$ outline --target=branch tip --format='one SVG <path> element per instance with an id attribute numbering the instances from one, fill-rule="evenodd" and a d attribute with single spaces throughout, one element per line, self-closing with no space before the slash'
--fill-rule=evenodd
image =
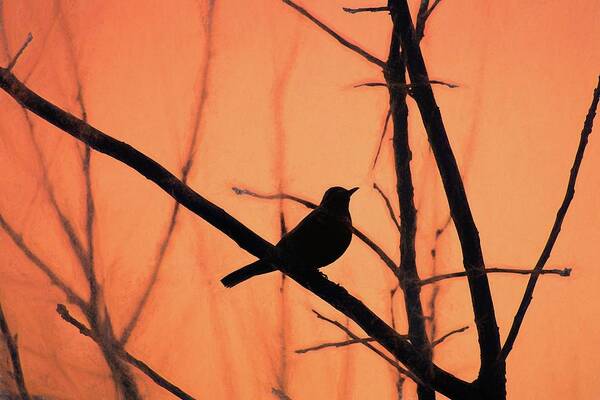
<path id="1" fill-rule="evenodd" d="M 17 52 L 11 61 L 6 68 L 9 72 L 13 69 L 19 58 L 28 46 L 31 41 L 33 40 L 33 36 L 31 32 L 29 32 L 27 36 L 25 41 L 21 47 Z"/>

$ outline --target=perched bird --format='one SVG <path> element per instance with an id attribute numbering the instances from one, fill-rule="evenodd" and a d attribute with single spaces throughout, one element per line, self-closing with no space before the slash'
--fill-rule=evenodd
<path id="1" fill-rule="evenodd" d="M 275 247 L 276 253 L 281 253 L 295 261 L 294 265 L 313 270 L 329 265 L 340 257 L 347 250 L 352 238 L 352 225 L 349 210 L 350 197 L 358 188 L 348 190 L 341 187 L 331 187 L 325 193 L 318 207 L 308 214 L 297 226 L 282 237 Z M 275 256 L 267 256 L 237 270 L 221 279 L 222 284 L 227 287 L 232 287 L 254 276 L 277 270 Z"/>

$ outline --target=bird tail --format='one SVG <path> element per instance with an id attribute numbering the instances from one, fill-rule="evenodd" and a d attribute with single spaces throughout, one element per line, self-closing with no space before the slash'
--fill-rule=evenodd
<path id="1" fill-rule="evenodd" d="M 230 288 L 254 276 L 263 274 L 274 271 L 275 269 L 272 265 L 262 260 L 259 260 L 255 262 L 238 269 L 229 274 L 221 279 L 221 283 L 226 287 Z"/>

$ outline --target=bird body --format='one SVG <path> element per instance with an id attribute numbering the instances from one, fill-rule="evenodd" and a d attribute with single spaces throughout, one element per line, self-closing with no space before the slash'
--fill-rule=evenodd
<path id="1" fill-rule="evenodd" d="M 339 258 L 347 250 L 352 238 L 352 223 L 348 207 L 351 195 L 358 189 L 356 188 L 349 190 L 339 187 L 332 187 L 326 191 L 319 206 L 312 211 L 294 228 L 281 238 L 275 247 L 277 253 L 281 253 L 292 260 L 295 269 L 302 268 L 313 270 L 327 266 Z M 221 281 L 225 287 L 232 287 L 254 276 L 277 270 L 274 257 L 266 257 L 235 271 L 224 277 Z"/>

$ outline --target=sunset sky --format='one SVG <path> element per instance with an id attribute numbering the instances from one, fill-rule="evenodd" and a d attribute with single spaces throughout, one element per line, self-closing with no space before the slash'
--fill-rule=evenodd
<path id="1" fill-rule="evenodd" d="M 388 128 L 375 169 L 373 165 L 388 107 L 388 91 L 381 87 L 354 87 L 364 82 L 383 82 L 381 69 L 348 50 L 280 0 L 238 1 L 183 1 L 144 1 L 4 0 L 1 4 L 0 62 L 5 67 L 31 31 L 33 39 L 14 67 L 13 73 L 39 95 L 81 118 L 83 104 L 91 125 L 137 148 L 180 177 L 191 156 L 188 185 L 274 244 L 280 238 L 280 211 L 291 228 L 309 212 L 297 203 L 235 195 L 232 186 L 267 194 L 286 192 L 317 203 L 328 186 L 361 187 L 351 202 L 352 222 L 398 262 L 399 234 L 373 184 L 381 186 L 398 214 L 391 132 Z M 296 354 L 296 349 L 347 339 L 342 331 L 314 316 L 312 309 L 365 335 L 354 323 L 290 279 L 283 281 L 279 272 L 257 277 L 229 290 L 218 282 L 224 275 L 256 259 L 223 234 L 186 209 L 180 209 L 161 262 L 157 262 L 174 207 L 173 199 L 144 177 L 106 155 L 92 152 L 89 174 L 95 207 L 93 234 L 95 271 L 114 332 L 121 336 L 154 274 L 156 280 L 125 349 L 197 399 L 276 399 L 271 389 L 280 389 L 293 399 L 396 399 L 396 370 L 362 345 Z M 543 247 L 564 194 L 583 123 L 600 70 L 600 2 L 592 0 L 491 1 L 443 0 L 428 21 L 422 47 L 431 78 L 459 86 L 433 86 L 464 181 L 488 267 L 533 268 Z M 539 280 L 531 306 L 507 364 L 507 399 L 597 399 L 600 364 L 600 276 L 597 253 L 600 242 L 600 132 L 597 127 L 588 145 L 572 203 L 547 268 L 573 268 L 572 276 L 543 275 Z M 89 295 L 88 284 L 54 208 L 48 188 L 80 237 L 86 236 L 86 187 L 80 142 L 23 109 L 2 90 L 0 94 L 0 215 L 38 257 L 82 298 Z M 29 392 L 50 399 L 114 399 L 115 386 L 98 346 L 56 315 L 56 304 L 67 304 L 72 314 L 83 321 L 84 316 L 10 238 L 5 229 L 0 231 L 0 303 L 18 343 Z M 417 264 L 421 278 L 463 270 L 460 246 L 452 223 L 436 241 L 434 233 L 448 221 L 448 205 L 417 107 L 409 97 L 409 130 L 418 221 Z M 434 291 L 436 337 L 466 325 L 470 328 L 435 347 L 435 363 L 468 382 L 477 378 L 479 350 L 467 280 L 458 278 L 424 286 L 421 298 L 428 316 Z M 343 257 L 322 271 L 391 324 L 401 333 L 408 331 L 401 292 L 389 298 L 398 281 L 375 254 L 356 237 Z M 388 54 L 391 25 L 388 13 L 347 14 L 341 8 L 385 5 L 355 1 L 297 1 L 350 41 L 384 60 Z M 505 339 L 527 283 L 527 276 L 495 274 L 489 276 L 501 338 Z M 141 395 L 149 400 L 175 397 L 132 368 Z M 0 390 L 14 390 L 4 343 L 0 345 Z M 404 399 L 416 399 L 414 382 L 406 380 Z M 419 1 L 409 1 L 416 13 Z"/>

